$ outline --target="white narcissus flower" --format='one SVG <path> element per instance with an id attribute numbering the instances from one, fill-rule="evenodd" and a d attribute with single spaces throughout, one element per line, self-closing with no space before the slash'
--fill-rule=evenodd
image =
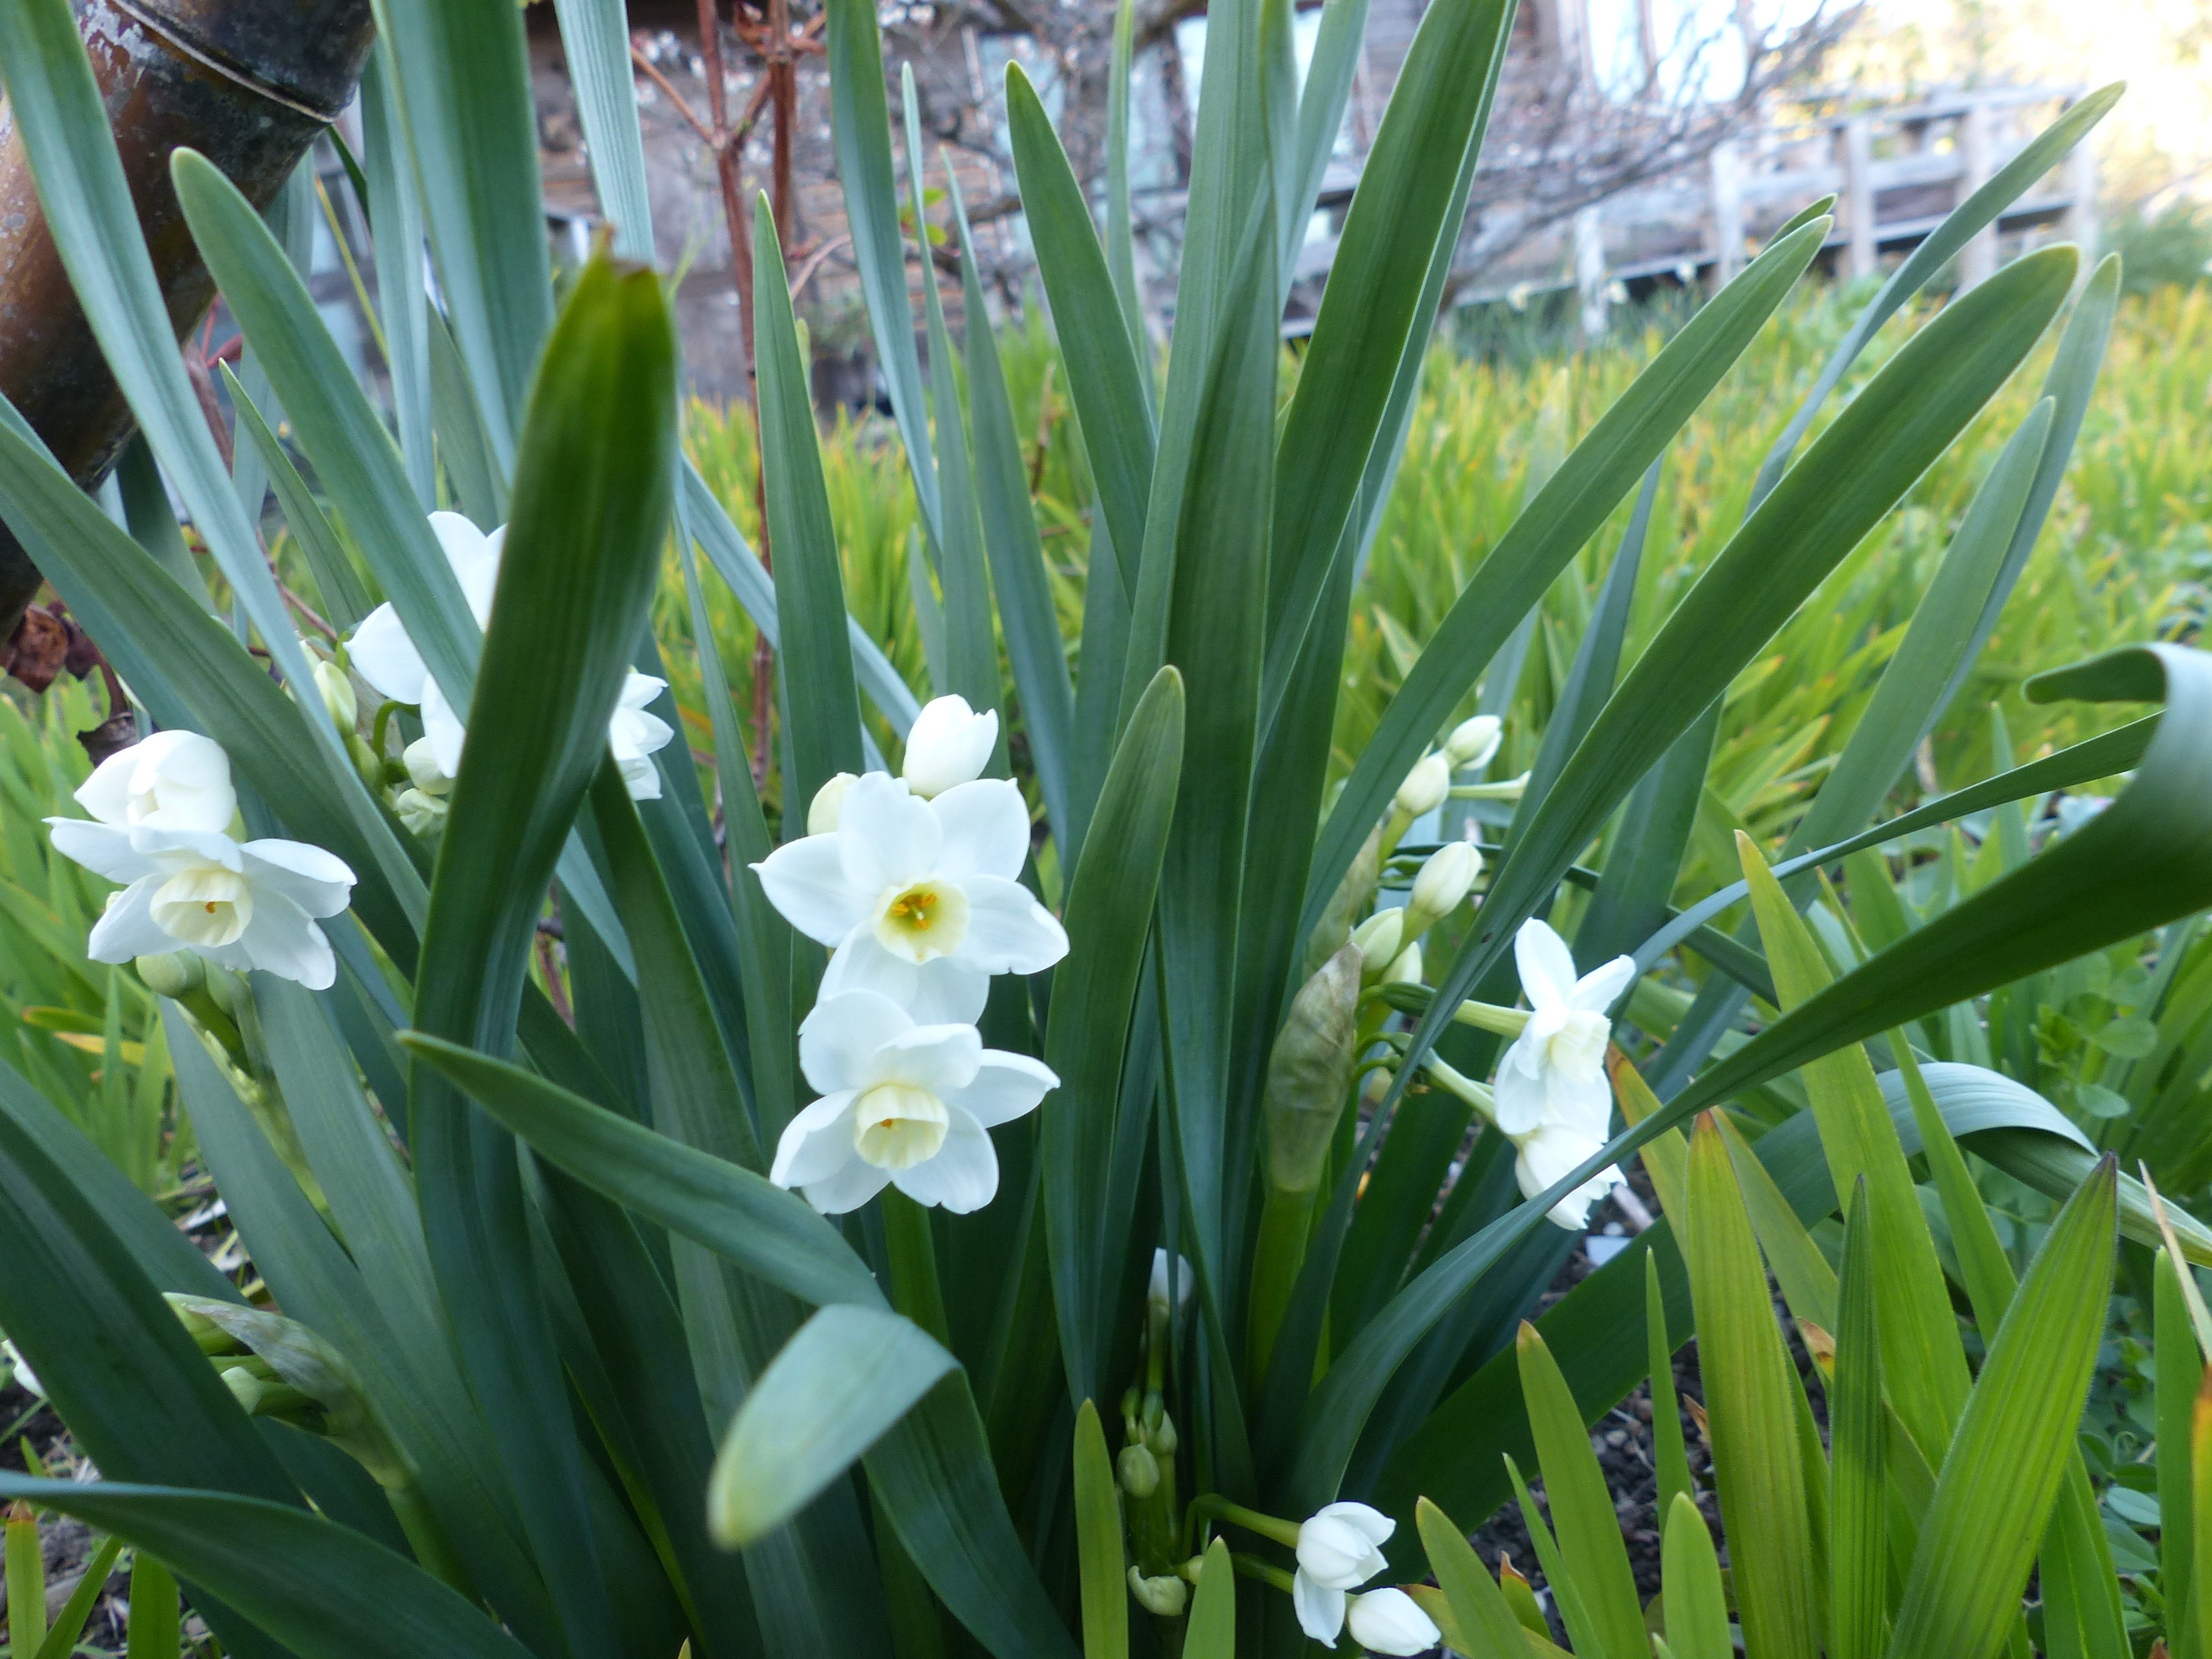
<path id="1" fill-rule="evenodd" d="M 991 974 L 1037 972 L 1065 957 L 1068 940 L 1059 921 L 1017 880 L 1029 847 L 1030 819 L 1018 787 L 1008 781 L 986 779 L 960 785 L 925 800 L 900 780 L 872 772 L 856 779 L 843 796 L 836 831 L 793 839 L 754 866 L 769 900 L 801 933 L 838 948 L 823 992 L 872 989 L 932 1019 L 972 1020 L 981 1010 Z"/>
<path id="2" fill-rule="evenodd" d="M 1350 1598 L 1347 1623 L 1353 1639 L 1371 1653 L 1407 1659 L 1437 1647 L 1443 1639 L 1440 1630 L 1412 1597 L 1400 1589 L 1388 1588 Z"/>
<path id="3" fill-rule="evenodd" d="M 948 695 L 933 699 L 920 710 L 907 736 L 902 773 L 915 793 L 927 799 L 979 778 L 988 764 L 997 740 L 999 724 L 996 711 L 975 712 L 962 696 Z"/>
<path id="4" fill-rule="evenodd" d="M 1346 1620 L 1347 1592 L 1387 1569 L 1388 1564 L 1379 1547 L 1395 1532 L 1395 1522 L 1370 1506 L 1354 1502 L 1337 1502 L 1326 1505 L 1298 1527 L 1296 1547 L 1297 1566 L 1293 1579 L 1293 1601 L 1299 1624 L 1308 1636 L 1333 1648 Z"/>
<path id="5" fill-rule="evenodd" d="M 1029 1113 L 1059 1081 L 1048 1066 L 1029 1056 L 984 1048 L 972 1024 L 919 1024 L 896 1002 L 863 990 L 822 998 L 799 1027 L 800 1063 L 806 1080 L 823 1095 L 793 1118 L 780 1139 L 770 1176 L 778 1186 L 798 1188 L 823 1214 L 854 1210 L 890 1184 L 919 1203 L 964 1214 L 990 1202 L 998 1184 L 998 1164 L 988 1129 Z"/>
<path id="6" fill-rule="evenodd" d="M 362 679 L 386 699 L 420 708 L 425 736 L 406 757 L 416 788 L 434 795 L 458 774 L 465 732 L 464 721 L 439 688 L 391 604 L 378 606 L 362 621 L 348 643 L 349 660 Z M 646 710 L 666 682 L 633 672 L 626 678 L 616 711 L 609 721 L 609 741 L 620 771 L 633 799 L 657 799 L 660 793 L 659 774 L 647 757 L 672 740 L 674 728 Z M 507 527 L 485 534 L 462 514 L 439 511 L 428 519 L 479 628 L 488 627 Z"/>
<path id="7" fill-rule="evenodd" d="M 265 839 L 240 843 L 217 831 L 113 825 L 55 817 L 48 819 L 56 850 L 101 876 L 124 884 L 91 932 L 86 951 L 92 960 L 112 963 L 185 949 L 226 969 L 261 969 L 318 990 L 329 988 L 335 977 L 334 956 L 317 921 L 344 910 L 356 878 L 346 864 L 322 848 L 289 840 Z"/>
<path id="8" fill-rule="evenodd" d="M 1602 1133 L 1590 1134 L 1573 1127 L 1546 1123 L 1524 1135 L 1510 1136 L 1517 1150 L 1515 1170 L 1516 1182 L 1524 1197 L 1537 1197 L 1601 1149 L 1607 1138 Z M 1586 1225 L 1589 1206 L 1605 1197 L 1624 1180 L 1616 1166 L 1608 1166 L 1568 1194 L 1547 1212 L 1547 1219 L 1569 1231 L 1580 1231 Z"/>
<path id="9" fill-rule="evenodd" d="M 161 732 L 103 760 L 76 793 L 75 798 L 99 823 L 127 828 L 144 824 L 154 828 L 227 832 L 238 812 L 228 757 L 218 744 L 198 733 L 180 730 Z"/>
<path id="10" fill-rule="evenodd" d="M 1603 1064 L 1611 1030 L 1607 1011 L 1636 978 L 1636 963 L 1627 956 L 1618 957 L 1577 979 L 1571 955 L 1559 934 L 1540 919 L 1524 922 L 1515 940 L 1516 967 L 1533 1012 L 1525 1028 L 1509 1048 L 1496 1075 L 1497 1123 L 1516 1140 L 1543 1126 L 1567 1127 L 1603 1141 L 1610 1121 L 1612 1095 Z"/>

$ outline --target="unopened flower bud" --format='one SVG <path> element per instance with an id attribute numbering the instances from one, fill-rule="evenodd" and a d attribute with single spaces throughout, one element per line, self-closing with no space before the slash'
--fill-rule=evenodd
<path id="1" fill-rule="evenodd" d="M 1154 1317 L 1164 1320 L 1170 1315 L 1170 1279 L 1168 1253 L 1163 1246 L 1155 1249 L 1147 1293 L 1148 1310 Z M 1188 1304 L 1194 1285 L 1194 1269 L 1188 1259 L 1179 1255 L 1175 1258 L 1173 1311 L 1178 1313 Z"/>
<path id="2" fill-rule="evenodd" d="M 1179 1436 L 1170 1418 L 1163 1413 L 1157 1425 L 1145 1435 L 1145 1443 L 1158 1460 L 1172 1460 L 1179 1448 Z"/>
<path id="3" fill-rule="evenodd" d="M 313 665 L 313 675 L 325 707 L 341 732 L 350 733 L 356 730 L 358 719 L 357 701 L 347 672 L 333 662 L 318 659 Z"/>
<path id="4" fill-rule="evenodd" d="M 1362 981 L 1370 984 L 1379 981 L 1389 963 L 1397 957 L 1402 946 L 1404 919 L 1402 909 L 1394 908 L 1376 912 L 1352 931 L 1349 945 L 1360 952 Z"/>
<path id="5" fill-rule="evenodd" d="M 1460 841 L 1443 843 L 1424 864 L 1413 881 L 1407 908 L 1407 928 L 1416 936 L 1456 908 L 1466 897 L 1484 866 L 1481 854 L 1473 842 Z"/>
<path id="6" fill-rule="evenodd" d="M 402 757 L 409 776 L 416 788 L 428 794 L 442 795 L 451 791 L 453 781 L 439 765 L 430 739 L 424 738 L 407 745 Z"/>
<path id="7" fill-rule="evenodd" d="M 1394 801 L 1395 810 L 1410 821 L 1438 807 L 1445 799 L 1450 787 L 1451 764 L 1443 754 L 1432 753 L 1416 763 L 1400 787 Z"/>
<path id="8" fill-rule="evenodd" d="M 1128 1581 L 1133 1596 L 1149 1612 L 1159 1617 L 1173 1618 L 1182 1616 L 1188 1608 L 1188 1587 L 1181 1577 L 1172 1575 L 1146 1577 L 1136 1565 L 1128 1568 Z"/>
<path id="9" fill-rule="evenodd" d="M 1383 971 L 1378 982 L 1384 984 L 1398 983 L 1418 984 L 1422 981 L 1424 969 L 1421 946 L 1418 939 L 1408 943 Z"/>
<path id="10" fill-rule="evenodd" d="M 1408 1595 L 1396 1588 L 1388 1588 L 1351 1597 L 1346 1620 L 1352 1638 L 1373 1655 L 1416 1656 L 1437 1647 L 1443 1638 L 1438 1627 Z"/>
<path id="11" fill-rule="evenodd" d="M 1482 767 L 1493 757 L 1502 740 L 1502 721 L 1494 715 L 1476 715 L 1457 726 L 1444 741 L 1443 750 L 1453 770 Z"/>
<path id="12" fill-rule="evenodd" d="M 1117 1459 L 1117 1480 L 1123 1491 L 1132 1497 L 1140 1498 L 1149 1497 L 1158 1489 L 1160 1480 L 1159 1465 L 1152 1452 L 1140 1441 L 1124 1447 Z"/>
<path id="13" fill-rule="evenodd" d="M 205 970 L 199 958 L 188 953 L 145 955 L 136 958 L 133 964 L 140 980 L 155 995 L 180 1000 L 202 988 L 205 982 Z"/>
<path id="14" fill-rule="evenodd" d="M 187 1334 L 202 1352 L 212 1356 L 245 1352 L 245 1345 L 191 1305 L 180 1301 L 172 1301 L 170 1304 Z"/>
<path id="15" fill-rule="evenodd" d="M 948 695 L 933 699 L 921 709 L 908 734 L 902 775 L 915 794 L 928 799 L 981 777 L 996 746 L 999 726 L 996 711 L 975 712 L 962 696 Z"/>
<path id="16" fill-rule="evenodd" d="M 12 1341 L 0 1339 L 0 1362 L 4 1362 L 17 1385 L 28 1393 L 42 1399 L 46 1398 L 46 1392 L 37 1377 Z"/>
<path id="17" fill-rule="evenodd" d="M 833 833 L 837 830 L 846 794 L 857 781 L 856 774 L 841 772 L 835 775 L 818 789 L 809 805 L 806 822 L 807 835 L 812 836 Z"/>
<path id="18" fill-rule="evenodd" d="M 430 794 L 418 788 L 410 787 L 400 793 L 393 800 L 393 809 L 405 828 L 412 834 L 425 837 L 433 836 L 442 830 L 449 812 L 449 804 L 443 796 Z"/>
<path id="19" fill-rule="evenodd" d="M 1355 1057 L 1356 1019 L 1362 960 L 1358 949 L 1350 945 L 1336 953 L 1299 989 L 1271 1053 L 1262 1103 L 1267 1131 L 1269 1180 L 1277 1189 L 1309 1193 L 1317 1187 L 1335 1127 L 1346 1101 Z"/>

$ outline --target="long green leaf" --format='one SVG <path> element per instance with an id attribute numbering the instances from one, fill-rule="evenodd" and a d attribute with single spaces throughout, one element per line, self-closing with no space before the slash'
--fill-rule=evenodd
<path id="1" fill-rule="evenodd" d="M 895 1314 L 851 1305 L 826 1307 L 813 1316 L 755 1382 L 720 1448 L 708 1492 L 709 1525 L 725 1547 L 748 1546 L 790 1517 L 851 1466 L 957 1363 L 918 1327 Z"/>
<path id="2" fill-rule="evenodd" d="M 1737 1649 L 1731 1635 L 1724 1587 L 1707 1522 L 1687 1494 L 1677 1495 L 1663 1521 L 1662 1568 L 1668 1652 L 1677 1659 L 1728 1659 Z"/>
<path id="3" fill-rule="evenodd" d="M 106 1480 L 90 1484 L 39 1480 L 0 1471 L 0 1497 L 17 1498 L 78 1517 L 157 1555 L 193 1582 L 204 1584 L 303 1659 L 416 1659 L 428 1651 L 462 1659 L 517 1659 L 529 1652 L 460 1595 L 384 1547 L 306 1510 L 238 1494 Z"/>
<path id="4" fill-rule="evenodd" d="M 1095 1402 L 1086 1398 L 1078 1410 L 1074 1438 L 1073 1492 L 1082 1607 L 1082 1644 L 1085 1659 L 1126 1659 L 1128 1649 L 1128 1589 L 1124 1572 L 1126 1556 L 1119 1488 Z"/>
<path id="5" fill-rule="evenodd" d="M 1893 1659 L 1986 1659 L 2001 1649 L 2063 1474 L 2102 1332 L 2112 1271 L 2115 1213 L 2114 1167 L 2108 1158 L 2061 1211 L 2007 1314 L 1941 1469 L 1887 1650 Z"/>
<path id="6" fill-rule="evenodd" d="M 1870 1206 L 1863 1181 L 1854 1193 L 1845 1228 L 1829 1400 L 1832 1459 L 1829 1603 L 1834 1659 L 1878 1659 L 1886 1640 L 1887 1541 L 1885 1522 L 1883 1387 Z"/>
<path id="7" fill-rule="evenodd" d="M 498 1054 L 511 1049 L 537 915 L 578 801 L 605 753 L 606 727 L 644 619 L 665 529 L 674 458 L 675 349 L 665 303 L 653 273 L 597 261 L 586 270 L 562 313 L 534 391 L 516 475 L 515 506 L 480 666 L 479 687 L 437 868 L 414 1016 L 422 1030 Z M 433 1266 L 525 1522 L 573 1644 L 601 1650 L 616 1638 L 592 1543 L 583 1462 L 542 1301 L 517 1289 L 535 1280 L 514 1143 L 434 1071 L 416 1067 L 410 1139 Z"/>
<path id="8" fill-rule="evenodd" d="M 1098 1397 L 1109 1384 L 1103 1372 L 1120 1303 L 1115 1286 L 1126 1254 L 1132 1218 L 1113 1208 L 1109 1187 L 1099 1177 L 1112 1162 L 1123 1066 L 1181 767 L 1184 711 L 1182 678 L 1173 668 L 1164 668 L 1133 715 L 1120 744 L 1092 824 L 1097 832 L 1073 872 L 1066 909 L 1072 953 L 1056 971 L 1044 1054 L 1063 1085 L 1044 1109 L 1040 1145 L 1044 1202 L 1062 1356 L 1072 1396 L 1079 1401 Z"/>
<path id="9" fill-rule="evenodd" d="M 1621 1528 L 1580 1412 L 1557 1365 L 1533 1326 L 1522 1322 L 1516 1344 L 1523 1391 L 1543 1472 L 1547 1504 L 1567 1572 L 1576 1585 L 1577 1599 L 1590 1623 L 1586 1630 L 1569 1632 L 1581 1651 L 1595 1651 L 1611 1659 L 1640 1659 L 1645 1647 L 1643 1616 Z"/>

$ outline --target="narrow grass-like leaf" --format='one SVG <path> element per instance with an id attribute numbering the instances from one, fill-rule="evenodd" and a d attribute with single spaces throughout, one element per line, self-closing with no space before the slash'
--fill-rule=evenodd
<path id="1" fill-rule="evenodd" d="M 1578 1650 L 1594 1650 L 1612 1659 L 1639 1659 L 1644 1647 L 1643 1617 L 1621 1528 L 1578 1407 L 1564 1378 L 1534 1327 L 1523 1322 L 1516 1343 L 1523 1390 L 1544 1477 L 1547 1497 L 1566 1571 L 1577 1586 L 1579 1601 L 1592 1622 L 1585 1631 L 1571 1631 Z"/>
<path id="2" fill-rule="evenodd" d="M 456 1659 L 520 1659 L 528 1651 L 463 1597 L 396 1553 L 340 1525 L 301 1509 L 243 1495 L 106 1480 L 88 1484 L 39 1480 L 0 1471 L 0 1498 L 20 1498 L 77 1517 L 156 1554 L 195 1583 L 203 1584 L 304 1659 L 416 1659 L 425 1651 L 456 1656 Z"/>
<path id="3" fill-rule="evenodd" d="M 1330 813 L 1307 885 L 1303 932 L 1310 931 L 1398 785 L 1513 629 L 1739 356 L 1808 264 L 1819 245 L 1820 230 L 1809 227 L 1766 251 L 1674 337 L 1528 504 L 1455 603 L 1394 700 Z"/>
<path id="4" fill-rule="evenodd" d="M 1525 1644 L 1526 1635 L 1496 1581 L 1492 1578 L 1462 1530 L 1425 1498 L 1417 1506 L 1418 1531 L 1431 1570 L 1449 1604 L 1463 1639 L 1481 1638 L 1497 1652 L 1517 1655 Z"/>
<path id="5" fill-rule="evenodd" d="M 2112 1269 L 2115 1216 L 2114 1169 L 2108 1158 L 2061 1211 L 1992 1342 L 1988 1358 L 1943 1462 L 1904 1591 L 1889 1650 L 1892 1659 L 1985 1659 L 2001 1649 L 2062 1476 L 2101 1335 Z"/>
<path id="6" fill-rule="evenodd" d="M 1727 1150 L 1717 1128 L 1708 1121 L 1692 1139 L 1686 1255 L 1697 1310 L 1700 1359 L 1723 1523 L 1729 1540 L 1735 1601 L 1747 1648 L 1765 1656 L 1811 1656 L 1817 1650 L 1806 1497 L 1796 1441 L 1794 1379 L 1769 1300 L 1764 1268 Z"/>
<path id="7" fill-rule="evenodd" d="M 1834 1363 L 1828 1394 L 1832 1459 L 1829 1605 L 1832 1622 L 1832 1659 L 1878 1659 L 1886 1644 L 1887 1540 L 1886 1533 L 1882 1360 L 1880 1348 L 1870 1207 L 1863 1179 L 1855 1188 L 1845 1231 L 1839 1281 Z"/>
<path id="8" fill-rule="evenodd" d="M 1728 1659 L 1736 1650 L 1729 1626 L 1725 1589 L 1707 1522 L 1690 1497 L 1684 1493 L 1673 1499 L 1663 1520 L 1662 1577 L 1668 1650 L 1676 1659 Z"/>
<path id="9" fill-rule="evenodd" d="M 342 633 L 349 633 L 374 607 L 374 601 L 349 553 L 289 455 L 225 364 L 222 370 L 237 415 L 238 429 L 259 453 L 286 521 L 313 577 L 326 617 Z"/>
<path id="10" fill-rule="evenodd" d="M 1054 317 L 1069 387 L 1124 591 L 1135 592 L 1158 440 L 1142 369 L 1129 333 L 1097 326 L 1097 319 L 1120 313 L 1120 303 L 1086 200 L 1035 89 L 1018 64 L 1009 63 L 1006 73 L 1007 126 L 1022 198 L 1044 289 Z"/>
<path id="11" fill-rule="evenodd" d="M 396 71 L 388 42 L 380 40 L 362 76 L 361 106 L 377 295 L 400 445 L 418 505 L 425 514 L 438 506 L 429 349 L 428 297 L 422 268 L 426 246 L 422 202 L 395 91 Z"/>
<path id="12" fill-rule="evenodd" d="M 413 1032 L 400 1039 L 416 1058 L 436 1067 L 545 1159 L 644 1218 L 695 1240 L 807 1303 L 885 1305 L 873 1278 L 836 1230 L 800 1200 L 750 1170 L 683 1145 L 511 1065 Z"/>
<path id="13" fill-rule="evenodd" d="M 519 10 L 432 0 L 375 0 L 380 38 L 392 44 L 398 100 L 415 160 L 427 227 L 438 265 L 442 295 L 489 448 L 493 472 L 504 479 L 517 468 L 517 426 L 532 375 L 552 319 L 550 267 L 524 26 Z"/>
<path id="14" fill-rule="evenodd" d="M 1074 1434 L 1073 1495 L 1081 1600 L 1083 1659 L 1126 1659 L 1128 1649 L 1128 1595 L 1119 1489 L 1095 1402 L 1086 1398 L 1078 1410 Z"/>
<path id="15" fill-rule="evenodd" d="M 1236 1600 L 1233 1571 L 1226 1540 L 1217 1538 L 1206 1551 L 1197 1579 L 1185 1636 L 1184 1659 L 1231 1659 L 1237 1650 L 1235 1615 Z"/>
<path id="16" fill-rule="evenodd" d="M 799 811 L 833 774 L 862 769 L 860 720 L 835 529 L 830 519 L 809 380 L 799 355 L 787 279 L 771 213 L 764 196 L 754 204 L 755 332 L 761 424 L 761 452 L 775 570 L 781 677 L 794 792 L 788 804 Z"/>
<path id="17" fill-rule="evenodd" d="M 70 1659 L 111 1576 L 123 1546 L 122 1539 L 109 1537 L 100 1543 L 83 1568 L 78 1583 L 53 1620 L 44 1643 L 35 1650 L 35 1659 Z M 131 1577 L 132 1641 L 141 1600 L 145 1601 L 149 1638 L 147 1651 L 167 1655 L 179 1650 L 178 1600 L 173 1577 L 149 1557 L 141 1555 L 134 1564 Z M 143 1599 L 140 1574 L 145 1575 Z"/>
<path id="18" fill-rule="evenodd" d="M 1694 1498 L 1696 1488 L 1690 1472 L 1673 1372 L 1673 1346 L 1656 1249 L 1644 1254 L 1645 1303 L 1649 1374 L 1650 1384 L 1656 1490 L 1653 1511 L 1662 1527 L 1671 1512 L 1677 1494 Z"/>
<path id="19" fill-rule="evenodd" d="M 1040 1145 L 1045 1211 L 1062 1356 L 1071 1394 L 1078 1401 L 1097 1397 L 1109 1383 L 1103 1371 L 1120 1302 L 1115 1291 L 1133 1218 L 1114 1209 L 1102 1174 L 1112 1163 L 1122 1073 L 1181 767 L 1184 714 L 1182 677 L 1164 667 L 1135 710 L 1118 746 L 1085 848 L 1070 880 L 1066 911 L 1072 953 L 1056 971 L 1044 1054 L 1063 1085 L 1043 1109 Z"/>
<path id="20" fill-rule="evenodd" d="M 721 1446 L 708 1489 L 709 1527 L 725 1548 L 750 1545 L 797 1512 L 843 1473 L 955 1364 L 954 1359 L 918 1328 L 897 1315 L 857 1306 L 832 1306 L 816 1312 L 755 1382 Z"/>
<path id="21" fill-rule="evenodd" d="M 2180 1498 L 2191 1491 L 2191 1419 L 2205 1368 L 2195 1340 L 2176 1263 L 2170 1251 L 2161 1248 L 2155 1257 L 2154 1287 L 2154 1405 L 2158 1436 L 2156 1458 L 2159 1492 L 2174 1496 L 2170 1508 L 2162 1505 L 2160 1541 L 2160 1583 L 2173 1638 L 2194 1632 L 2195 1504 Z M 2169 1638 L 2178 1652 L 2185 1650 L 2183 1640 Z"/>

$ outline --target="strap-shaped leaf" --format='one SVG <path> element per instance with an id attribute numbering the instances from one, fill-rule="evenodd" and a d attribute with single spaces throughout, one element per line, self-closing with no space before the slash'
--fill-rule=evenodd
<path id="1" fill-rule="evenodd" d="M 1077 1412 L 1074 1440 L 1073 1492 L 1082 1608 L 1084 1659 L 1126 1659 L 1128 1649 L 1128 1588 L 1125 1576 L 1126 1553 L 1119 1488 L 1095 1402 L 1086 1398 Z"/>
<path id="2" fill-rule="evenodd" d="M 1578 1650 L 1594 1650 L 1609 1659 L 1639 1659 L 1645 1646 L 1643 1616 L 1619 1518 L 1573 1395 L 1535 1328 L 1524 1322 L 1515 1344 L 1522 1389 L 1542 1469 L 1547 1500 L 1565 1570 L 1576 1585 L 1578 1602 L 1589 1624 L 1583 1631 L 1570 1631 Z"/>
<path id="3" fill-rule="evenodd" d="M 1990 1354 L 1941 1468 L 1888 1647 L 1892 1659 L 1986 1659 L 2001 1649 L 2063 1474 L 2102 1334 L 2114 1260 L 2115 1170 L 2108 1157 L 2061 1211 L 1992 1341 Z"/>
<path id="4" fill-rule="evenodd" d="M 530 1652 L 463 1597 L 391 1550 L 306 1510 L 216 1491 L 103 1481 L 88 1484 L 39 1480 L 0 1471 L 0 1495 L 71 1515 L 157 1556 L 195 1583 L 203 1584 L 303 1659 L 415 1659 L 429 1651 L 465 1659 L 522 1659 Z"/>
<path id="5" fill-rule="evenodd" d="M 429 348 L 428 296 L 421 269 L 425 242 L 422 202 L 395 91 L 396 73 L 388 41 L 380 39 L 362 77 L 361 109 L 377 297 L 401 447 L 418 504 L 426 513 L 438 505 Z"/>
<path id="6" fill-rule="evenodd" d="M 1829 1607 L 1834 1659 L 1879 1659 L 1885 1640 L 1888 1546 L 1885 1515 L 1883 1382 L 1870 1209 L 1863 1182 L 1855 1189 L 1847 1219 L 1838 1283 L 1833 1367 L 1828 1387 L 1832 1460 Z"/>
<path id="7" fill-rule="evenodd" d="M 816 1313 L 781 1352 L 747 1395 L 715 1461 L 707 1498 L 712 1534 L 726 1548 L 749 1545 L 793 1515 L 852 1465 L 957 1364 L 949 1354 L 914 1323 L 893 1313 L 854 1305 L 829 1306 Z"/>
<path id="8" fill-rule="evenodd" d="M 1151 928 L 1152 914 L 1181 772 L 1184 709 L 1182 678 L 1164 667 L 1134 712 L 1117 749 L 1085 850 L 1070 881 L 1066 914 L 1072 951 L 1055 973 L 1045 1057 L 1063 1083 L 1043 1109 L 1041 1129 L 1043 1200 L 1063 1361 L 1072 1396 L 1079 1401 L 1098 1397 L 1110 1384 L 1103 1371 L 1120 1304 L 1115 1291 L 1133 1218 L 1115 1212 L 1103 1172 L 1112 1165 L 1121 1097 L 1122 1072 Z"/>

